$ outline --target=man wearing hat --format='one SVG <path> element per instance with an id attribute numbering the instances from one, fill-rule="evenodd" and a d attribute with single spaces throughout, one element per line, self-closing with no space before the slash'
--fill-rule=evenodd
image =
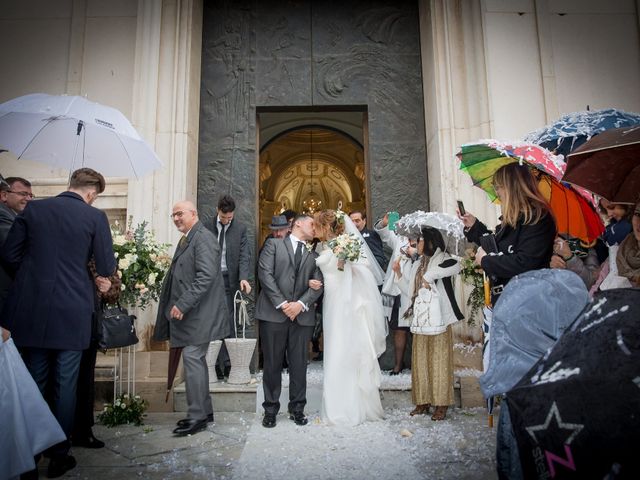
<path id="1" fill-rule="evenodd" d="M 260 249 L 259 253 L 261 253 L 264 246 L 269 239 L 276 238 L 283 238 L 287 237 L 290 232 L 290 225 L 288 219 L 283 215 L 272 216 L 272 221 L 268 228 L 272 231 L 265 239 L 264 243 Z"/>

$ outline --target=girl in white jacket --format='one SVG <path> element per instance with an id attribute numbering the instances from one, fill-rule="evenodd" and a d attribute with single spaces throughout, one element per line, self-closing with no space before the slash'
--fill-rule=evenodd
<path id="1" fill-rule="evenodd" d="M 461 271 L 460 263 L 446 253 L 444 241 L 440 232 L 436 229 L 424 226 L 417 246 L 420 257 L 412 264 L 408 273 L 400 267 L 399 263 L 394 264 L 395 281 L 400 290 L 407 295 L 411 303 L 404 316 L 412 319 L 413 344 L 412 359 L 412 398 L 415 408 L 409 415 L 428 414 L 431 406 L 436 406 L 431 420 L 444 420 L 448 406 L 454 403 L 453 380 L 453 345 L 451 325 L 462 318 L 454 297 L 452 277 Z M 424 302 L 439 302 L 436 306 Z"/>

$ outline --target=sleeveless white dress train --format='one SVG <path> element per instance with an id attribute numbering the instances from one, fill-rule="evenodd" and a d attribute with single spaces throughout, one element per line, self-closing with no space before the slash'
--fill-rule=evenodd
<path id="1" fill-rule="evenodd" d="M 321 416 L 326 424 L 353 426 L 368 420 L 378 420 L 384 418 L 379 391 L 381 374 L 377 358 L 384 352 L 386 344 L 386 328 L 381 297 L 374 278 L 366 263 L 369 259 L 363 258 L 356 263 L 346 262 L 343 272 L 337 269 L 337 257 L 326 247 L 315 260 L 324 277 L 323 324 L 324 352 L 324 373 L 323 398 Z"/>

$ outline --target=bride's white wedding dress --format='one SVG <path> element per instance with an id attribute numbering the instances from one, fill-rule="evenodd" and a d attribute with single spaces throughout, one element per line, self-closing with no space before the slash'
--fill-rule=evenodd
<path id="1" fill-rule="evenodd" d="M 346 262 L 343 272 L 337 269 L 337 257 L 326 247 L 320 253 L 316 261 L 324 276 L 323 325 L 324 351 L 324 382 L 323 387 L 322 418 L 326 423 L 334 425 L 356 425 L 365 421 L 383 419 L 383 412 L 379 391 L 381 374 L 377 358 L 384 352 L 386 343 L 386 326 L 381 299 L 374 276 L 368 265 L 369 258 L 362 258 L 356 263 Z"/>

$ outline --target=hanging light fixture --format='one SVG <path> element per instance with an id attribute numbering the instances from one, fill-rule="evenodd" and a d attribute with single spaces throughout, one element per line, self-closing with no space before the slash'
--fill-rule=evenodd
<path id="1" fill-rule="evenodd" d="M 316 212 L 322 208 L 322 201 L 316 197 L 313 187 L 313 174 L 314 170 L 313 161 L 313 133 L 312 129 L 309 130 L 310 142 L 309 171 L 310 171 L 310 189 L 308 197 L 304 200 L 302 204 L 303 208 L 303 213 L 308 215 L 312 215 Z"/>

